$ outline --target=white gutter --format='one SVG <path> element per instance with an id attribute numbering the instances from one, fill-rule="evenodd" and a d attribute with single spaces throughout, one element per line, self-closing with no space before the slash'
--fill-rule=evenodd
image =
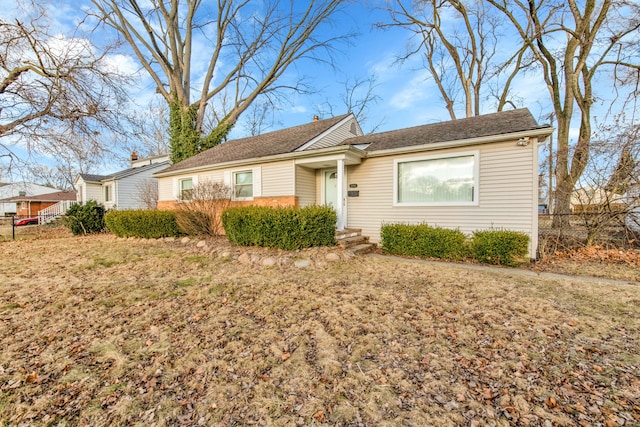
<path id="1" fill-rule="evenodd" d="M 340 145 L 316 150 L 296 152 L 297 151 L 262 157 L 257 157 L 228 162 L 204 165 L 196 167 L 181 169 L 175 171 L 165 172 L 159 172 L 151 175 L 157 178 L 164 177 L 187 174 L 207 170 L 225 169 L 224 168 L 254 164 L 261 162 L 272 162 L 280 160 L 284 160 L 313 157 L 316 157 L 329 154 L 335 154 L 351 152 L 361 157 L 365 157 L 366 153 L 362 150 L 349 145 Z"/>

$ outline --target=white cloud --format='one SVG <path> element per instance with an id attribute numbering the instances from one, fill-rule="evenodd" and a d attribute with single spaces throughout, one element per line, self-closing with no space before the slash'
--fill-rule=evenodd
<path id="1" fill-rule="evenodd" d="M 424 71 L 420 71 L 412 78 L 402 85 L 390 99 L 389 105 L 399 110 L 406 110 L 414 107 L 418 104 L 432 98 L 432 94 L 434 89 L 433 84 L 428 78 L 428 74 L 425 69 Z"/>

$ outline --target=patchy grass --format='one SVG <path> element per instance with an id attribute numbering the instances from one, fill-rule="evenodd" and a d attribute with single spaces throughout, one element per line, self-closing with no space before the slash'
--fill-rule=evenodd
<path id="1" fill-rule="evenodd" d="M 119 240 L 107 235 L 0 243 L 0 425 L 246 425 L 251 424 L 274 425 L 636 425 L 640 423 L 640 286 L 585 283 L 577 279 L 553 280 L 465 270 L 390 259 L 364 257 L 302 269 L 290 265 L 267 268 L 209 256 L 189 246 L 161 241 Z"/>

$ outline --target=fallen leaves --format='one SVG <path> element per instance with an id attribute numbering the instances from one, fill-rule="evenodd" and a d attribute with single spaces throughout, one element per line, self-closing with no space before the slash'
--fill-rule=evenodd
<path id="1" fill-rule="evenodd" d="M 640 266 L 640 254 L 637 250 L 631 249 L 624 250 L 620 249 L 608 249 L 601 246 L 590 246 L 581 248 L 564 251 L 556 251 L 553 256 L 557 259 L 570 259 L 576 261 L 597 261 L 611 263 L 626 264 L 632 266 Z"/>
<path id="2" fill-rule="evenodd" d="M 5 328 L 0 330 L 0 397 L 0 423 L 19 424 L 150 425 L 162 420 L 169 425 L 532 425 L 640 425 L 640 358 L 640 318 L 627 308 L 640 301 L 640 291 L 633 287 L 601 289 L 602 285 L 580 285 L 570 281 L 515 278 L 428 265 L 406 264 L 371 258 L 355 258 L 348 267 L 304 272 L 273 269 L 256 271 L 237 262 L 200 256 L 198 272 L 204 279 L 184 288 L 173 285 L 195 274 L 184 258 L 194 255 L 186 249 L 159 242 L 126 242 L 101 237 L 67 240 L 68 248 L 56 250 L 65 269 L 19 260 L 30 273 L 24 277 L 41 277 L 40 283 L 3 276 L 0 264 L 0 317 Z M 108 275 L 81 267 L 106 250 L 126 261 L 110 268 Z M 33 243 L 29 253 L 52 252 L 50 246 Z M 620 306 L 628 313 L 625 317 L 609 309 Z M 30 301 L 19 311 L 15 301 Z"/>

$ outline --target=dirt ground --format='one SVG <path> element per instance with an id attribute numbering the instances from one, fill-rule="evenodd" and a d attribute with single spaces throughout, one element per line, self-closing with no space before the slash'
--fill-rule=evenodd
<path id="1" fill-rule="evenodd" d="M 236 248 L 217 240 L 200 249 L 194 242 L 125 240 L 106 235 L 73 238 L 60 230 L 39 238 L 0 242 L 0 425 L 158 425 L 240 425 L 449 426 L 520 425 L 543 426 L 640 426 L 640 286 L 520 276 L 494 271 L 476 271 L 376 257 L 352 257 L 336 248 L 285 253 L 267 250 Z M 267 256 L 289 260 L 269 266 L 250 260 Z"/>

